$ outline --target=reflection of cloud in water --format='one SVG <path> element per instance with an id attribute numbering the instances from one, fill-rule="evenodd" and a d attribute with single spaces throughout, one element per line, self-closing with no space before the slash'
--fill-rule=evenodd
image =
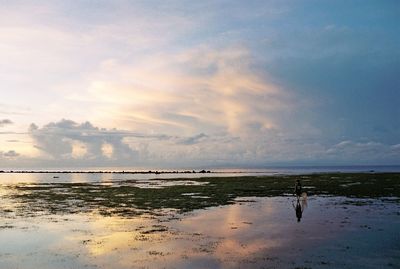
<path id="1" fill-rule="evenodd" d="M 110 268 L 131 268 L 132 264 L 140 262 L 150 262 L 145 257 L 149 254 L 145 251 L 155 242 L 160 242 L 162 237 L 162 233 L 156 232 L 149 234 L 145 234 L 155 223 L 154 219 L 143 217 L 128 219 L 115 216 L 111 217 L 104 217 L 100 215 L 93 215 L 91 221 L 84 221 L 86 224 L 82 230 L 71 232 L 64 239 L 70 244 L 75 244 L 79 243 L 83 251 L 83 264 L 101 264 Z"/>
<path id="2" fill-rule="evenodd" d="M 213 237 L 218 239 L 218 243 L 209 255 L 211 255 L 217 260 L 223 261 L 226 263 L 231 264 L 247 258 L 260 252 L 281 245 L 283 241 L 278 237 L 274 238 L 270 238 L 263 236 L 270 230 L 278 228 L 279 224 L 274 223 L 273 219 L 268 221 L 264 221 L 277 213 L 273 203 L 267 203 L 260 206 L 255 203 L 247 203 L 243 205 L 237 204 L 225 207 L 215 208 L 215 209 L 202 212 L 193 216 L 189 216 L 178 223 L 180 229 Z"/>
<path id="3" fill-rule="evenodd" d="M 80 240 L 86 244 L 89 254 L 96 257 L 107 255 L 113 251 L 126 249 L 133 246 L 134 243 L 139 243 L 131 239 L 140 234 L 138 231 L 135 231 L 137 227 L 147 224 L 147 221 L 143 218 L 132 219 L 128 221 L 119 217 L 103 217 L 97 216 L 94 222 L 90 222 L 88 229 L 95 235 L 84 235 Z"/>
<path id="4" fill-rule="evenodd" d="M 292 197 L 252 198 L 253 202 L 242 202 L 238 199 L 237 204 L 210 208 L 206 210 L 198 210 L 178 216 L 167 212 L 156 216 L 144 215 L 126 218 L 118 216 L 104 216 L 96 213 L 37 216 L 28 218 L 9 218 L 2 216 L 1 221 L 13 227 L 0 229 L 0 241 L 8 243 L 0 245 L 0 253 L 10 253 L 7 257 L 3 256 L 0 260 L 0 268 L 97 268 L 163 268 L 258 268 L 262 267 L 287 268 L 320 265 L 322 261 L 331 260 L 333 265 L 340 265 L 335 257 L 350 256 L 361 247 L 366 254 L 373 248 L 381 249 L 380 255 L 389 251 L 385 242 L 369 236 L 370 232 L 382 227 L 380 235 L 388 240 L 398 220 L 393 212 L 398 212 L 398 205 L 379 207 L 376 203 L 363 206 L 352 205 L 347 198 L 312 198 L 305 220 L 298 224 L 293 217 Z M 369 224 L 373 229 L 360 230 L 361 224 Z M 304 264 L 305 259 L 311 260 L 312 264 Z M 350 245 L 349 249 L 342 250 L 346 244 Z M 386 222 L 382 224 L 382 216 L 386 217 Z M 342 202 L 347 202 L 344 210 Z"/>

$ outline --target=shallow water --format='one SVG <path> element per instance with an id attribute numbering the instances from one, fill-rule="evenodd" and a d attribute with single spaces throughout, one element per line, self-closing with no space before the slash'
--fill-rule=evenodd
<path id="1" fill-rule="evenodd" d="M 169 172 L 160 174 L 150 173 L 137 174 L 125 173 L 37 173 L 0 173 L 0 184 L 28 183 L 51 183 L 66 182 L 71 183 L 82 182 L 97 183 L 101 182 L 133 180 L 165 179 L 184 178 L 199 178 L 207 176 L 218 177 L 251 176 L 274 175 L 301 175 L 315 173 L 330 173 L 334 172 L 347 173 L 368 173 L 372 171 L 380 173 L 395 172 L 400 173 L 400 166 L 296 166 L 292 167 L 271 167 L 260 169 L 239 169 L 235 168 L 217 169 L 211 169 L 213 173 L 171 173 L 171 170 L 162 170 Z M 117 168 L 108 168 L 103 171 L 120 171 L 125 169 Z M 91 169 L 91 171 L 102 171 L 98 169 Z M 131 171 L 131 168 L 126 168 L 125 171 Z M 5 169 L 6 172 L 13 169 Z M 76 169 L 69 169 L 72 171 L 76 171 Z M 141 169 L 143 172 L 148 170 Z M 63 171 L 66 169 L 57 169 Z M 158 169 L 151 169 L 154 171 Z M 183 171 L 188 169 L 183 169 Z"/>
<path id="2" fill-rule="evenodd" d="M 302 205 L 304 209 L 300 223 L 297 220 L 295 210 L 296 201 L 291 197 L 255 197 L 237 198 L 234 204 L 208 208 L 181 214 L 174 210 L 162 209 L 146 214 L 126 217 L 117 215 L 104 216 L 94 211 L 71 214 L 34 214 L 30 216 L 18 216 L 12 213 L 2 215 L 0 219 L 0 268 L 196 268 L 291 268 L 300 267 L 323 268 L 394 268 L 400 266 L 400 207 L 398 203 L 385 200 L 314 196 L 304 200 Z"/>

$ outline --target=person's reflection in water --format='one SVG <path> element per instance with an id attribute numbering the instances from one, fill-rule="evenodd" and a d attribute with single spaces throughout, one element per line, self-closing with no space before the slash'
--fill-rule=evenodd
<path id="1" fill-rule="evenodd" d="M 293 206 L 295 209 L 297 221 L 300 222 L 301 218 L 302 218 L 302 214 L 304 209 L 300 203 L 300 199 L 298 198 L 297 197 L 297 202 L 295 207 L 293 203 Z"/>

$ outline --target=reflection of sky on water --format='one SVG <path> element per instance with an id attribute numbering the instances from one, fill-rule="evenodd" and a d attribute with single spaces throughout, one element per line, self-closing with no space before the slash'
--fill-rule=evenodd
<path id="1" fill-rule="evenodd" d="M 201 173 L 193 174 L 162 174 L 158 175 L 152 174 L 135 174 L 91 173 L 0 173 L 0 184 L 27 183 L 49 183 L 70 182 L 74 183 L 83 182 L 112 182 L 130 180 L 142 180 L 155 179 L 184 178 L 196 178 L 208 176 L 229 176 L 229 174 L 199 174 Z"/>
<path id="2" fill-rule="evenodd" d="M 0 268 L 81 268 L 85 266 L 89 268 L 131 268 L 142 267 L 158 268 L 162 267 L 195 268 L 213 267 L 218 268 L 257 268 L 264 265 L 291 268 L 295 265 L 307 266 L 320 265 L 325 262 L 340 266 L 344 259 L 353 257 L 368 260 L 367 266 L 379 266 L 379 257 L 384 259 L 386 264 L 399 262 L 394 245 L 400 234 L 396 229 L 400 223 L 398 213 L 399 205 L 395 203 L 386 203 L 373 200 L 371 205 L 358 206 L 343 203 L 348 198 L 328 197 L 311 198 L 300 223 L 297 223 L 291 197 L 259 198 L 237 199 L 237 204 L 195 211 L 184 215 L 177 215 L 179 219 L 171 212 L 156 216 L 145 215 L 128 218 L 113 216 L 102 216 L 94 212 L 90 214 L 60 215 L 49 215 L 20 218 L 3 214 L 1 218 L 0 241 L 5 243 L 0 244 Z M 377 257 L 371 261 L 371 253 Z"/>
<path id="3" fill-rule="evenodd" d="M 189 173 L 145 174 L 131 174 L 109 173 L 0 173 L 0 184 L 18 183 L 27 182 L 56 182 L 95 182 L 112 181 L 135 180 L 161 179 L 182 178 L 218 177 L 241 176 L 281 175 L 283 174 L 291 175 L 317 173 L 334 172 L 367 172 L 371 171 L 380 172 L 400 172 L 400 166 L 332 166 L 300 167 L 282 167 L 259 169 L 237 169 L 233 168 L 225 169 L 212 169 L 213 173 Z M 121 172 L 121 169 L 109 169 L 109 171 L 117 170 Z M 99 169 L 93 169 L 94 172 Z M 128 172 L 130 169 L 126 169 Z"/>

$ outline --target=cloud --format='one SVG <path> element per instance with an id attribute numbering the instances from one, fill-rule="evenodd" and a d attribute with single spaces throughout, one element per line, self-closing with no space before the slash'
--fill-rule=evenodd
<path id="1" fill-rule="evenodd" d="M 25 167 L 30 166 L 43 168 L 48 167 L 106 167 L 119 166 L 159 168 L 214 167 L 234 166 L 255 167 L 277 164 L 340 164 L 397 163 L 400 158 L 400 144 L 390 145 L 373 141 L 363 142 L 347 140 L 331 145 L 324 145 L 321 140 L 291 136 L 276 129 L 250 134 L 240 134 L 235 136 L 228 132 L 214 133 L 199 133 L 191 136 L 154 133 L 139 133 L 131 131 L 98 127 L 87 121 L 80 123 L 71 120 L 63 119 L 40 126 L 32 123 L 28 131 L 34 146 L 42 153 L 38 156 L 34 157 L 19 154 L 14 150 L 2 151 L 0 156 L 4 164 Z"/>
<path id="2" fill-rule="evenodd" d="M 163 2 L 135 1 L 120 3 L 107 2 L 95 3 L 82 2 L 70 4 L 45 1 L 40 4 L 9 2 L 0 11 L 0 52 L 2 75 L 2 97 L 8 104 L 0 104 L 0 115 L 13 118 L 13 129 L 1 132 L 0 148 L 7 153 L 10 140 L 14 141 L 11 147 L 23 156 L 33 156 L 39 150 L 41 155 L 35 159 L 38 164 L 67 165 L 157 165 L 241 164 L 258 165 L 277 162 L 351 161 L 381 159 L 398 161 L 399 125 L 392 117 L 399 114 L 397 83 L 398 56 L 394 9 L 391 4 L 367 3 L 362 9 L 357 5 L 335 3 L 328 9 L 322 4 L 290 4 L 280 1 L 260 1 L 249 6 L 243 2 L 229 3 L 213 1 L 182 3 L 178 1 Z M 337 9 L 350 11 L 338 17 L 332 10 Z M 36 122 L 26 133 L 26 126 L 31 122 Z M 74 120 L 59 120 L 67 115 Z M 11 123 L 0 123 L 0 128 Z"/>
<path id="3" fill-rule="evenodd" d="M 10 150 L 6 152 L 0 152 L 0 155 L 4 156 L 3 157 L 12 159 L 17 157 L 21 155 L 20 154 L 13 150 Z"/>
<path id="4" fill-rule="evenodd" d="M 4 127 L 3 126 L 14 124 L 13 123 L 11 120 L 7 119 L 3 119 L 1 120 L 0 121 L 0 127 Z"/>
<path id="5" fill-rule="evenodd" d="M 379 143 L 371 141 L 362 143 L 363 142 L 355 142 L 347 140 L 345 140 L 335 145 L 326 151 L 330 154 L 352 155 L 361 155 L 370 156 L 379 153 L 382 149 L 388 147 L 380 143 Z"/>
<path id="6" fill-rule="evenodd" d="M 32 123 L 29 129 L 30 134 L 34 141 L 36 147 L 56 160 L 75 159 L 97 159 L 110 158 L 114 156 L 119 159 L 125 159 L 134 160 L 136 156 L 136 152 L 127 145 L 122 140 L 126 134 L 113 130 L 101 129 L 92 125 L 89 121 L 79 124 L 70 120 L 63 119 L 61 121 L 47 124 L 41 128 Z M 109 154 L 104 154 L 102 149 L 105 144 L 112 148 L 113 156 Z"/>
<path id="7" fill-rule="evenodd" d="M 14 159 L 20 156 L 21 155 L 14 150 L 10 150 L 8 151 L 0 151 L 0 158 L 2 157 L 6 159 Z"/>
<path id="8" fill-rule="evenodd" d="M 204 140 L 209 137 L 206 134 L 202 133 L 197 135 L 185 138 L 178 141 L 179 144 L 190 145 L 196 144 L 202 142 L 200 141 L 204 141 Z"/>
<path id="9" fill-rule="evenodd" d="M 34 146 L 42 152 L 42 156 L 36 159 L 38 163 L 46 163 L 46 165 L 55 165 L 66 166 L 79 164 L 85 166 L 94 165 L 99 166 L 124 165 L 156 167 L 184 167 L 212 163 L 217 159 L 221 162 L 227 162 L 231 157 L 232 152 L 241 152 L 231 142 L 240 142 L 239 138 L 230 136 L 229 134 L 209 135 L 202 133 L 192 136 L 174 136 L 153 133 L 148 134 L 116 129 L 109 129 L 97 127 L 89 122 L 78 123 L 71 120 L 64 119 L 57 122 L 53 122 L 40 127 L 32 123 L 28 132 L 33 140 Z"/>
<path id="10" fill-rule="evenodd" d="M 346 140 L 334 145 L 326 150 L 327 158 L 331 157 L 341 160 L 347 161 L 352 160 L 352 161 L 357 160 L 357 162 L 368 161 L 376 162 L 387 161 L 397 163 L 400 159 L 400 149 L 399 144 L 394 145 L 390 145 L 384 144 L 380 142 L 371 141 L 365 142 L 357 142 Z"/>
<path id="11" fill-rule="evenodd" d="M 220 49 L 205 47 L 201 47 L 175 54 L 164 54 L 151 56 L 136 64 L 126 64 L 113 60 L 105 61 L 98 72 L 92 76 L 86 99 L 98 104 L 98 117 L 135 130 L 153 130 L 159 133 L 192 136 L 199 133 L 216 133 L 227 132 L 234 135 L 253 131 L 256 126 L 258 130 L 266 130 L 272 128 L 278 128 L 281 123 L 276 120 L 276 114 L 282 115 L 292 110 L 294 103 L 293 99 L 289 92 L 268 81 L 266 74 L 261 73 L 254 68 L 250 52 L 244 47 L 240 46 Z"/>
<path id="12" fill-rule="evenodd" d="M 140 133 L 124 130 L 100 128 L 87 121 L 82 123 L 78 123 L 67 119 L 63 119 L 57 122 L 52 122 L 40 127 L 33 123 L 30 126 L 28 132 L 34 143 L 34 147 L 42 153 L 39 162 L 45 160 L 49 160 L 62 166 L 74 164 L 101 166 L 116 164 L 117 165 L 136 165 L 150 162 L 144 144 L 149 143 L 167 143 L 175 144 L 179 141 L 185 141 L 191 138 L 174 137 L 163 134 L 150 133 L 152 134 Z"/>

